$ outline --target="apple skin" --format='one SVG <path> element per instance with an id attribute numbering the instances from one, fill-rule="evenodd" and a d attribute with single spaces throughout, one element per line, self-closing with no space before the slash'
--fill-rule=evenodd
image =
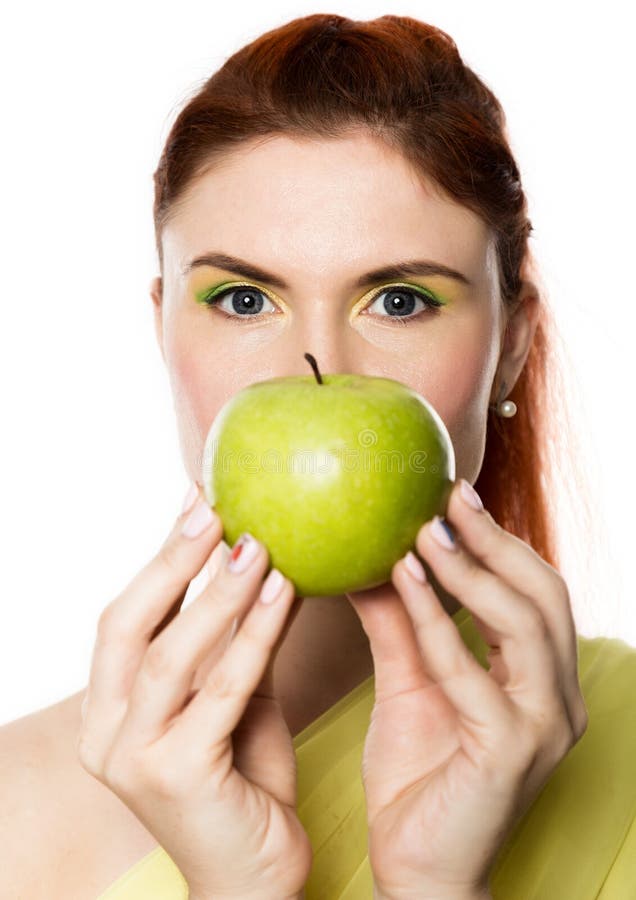
<path id="1" fill-rule="evenodd" d="M 297 597 L 335 595 L 371 588 L 390 580 L 393 564 L 412 548 L 421 525 L 437 514 L 444 515 L 455 477 L 455 456 L 450 436 L 438 412 L 418 393 L 396 379 L 354 374 L 324 374 L 320 384 L 315 376 L 283 376 L 252 383 L 229 398 L 216 415 L 206 439 L 202 464 L 202 484 L 207 501 L 217 510 L 223 524 L 225 542 L 231 547 L 243 531 L 248 531 L 268 548 L 270 563 L 294 583 Z"/>

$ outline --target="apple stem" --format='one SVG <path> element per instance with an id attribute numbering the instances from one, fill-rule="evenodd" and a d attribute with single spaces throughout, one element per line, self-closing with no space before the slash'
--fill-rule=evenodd
<path id="1" fill-rule="evenodd" d="M 305 353 L 304 357 L 311 365 L 318 384 L 323 384 L 322 378 L 320 373 L 318 367 L 317 363 L 314 357 L 309 353 Z"/>

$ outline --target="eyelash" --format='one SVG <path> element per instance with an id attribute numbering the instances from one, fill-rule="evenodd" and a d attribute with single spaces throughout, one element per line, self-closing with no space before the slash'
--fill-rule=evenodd
<path id="1" fill-rule="evenodd" d="M 405 285 L 397 284 L 379 289 L 372 297 L 368 305 L 372 305 L 382 294 L 400 290 L 404 293 L 410 294 L 423 301 L 426 308 L 417 313 L 413 313 L 406 316 L 392 316 L 386 315 L 378 317 L 394 321 L 398 323 L 418 319 L 427 313 L 434 312 L 445 304 L 438 300 L 431 294 Z M 204 304 L 211 307 L 218 307 L 221 300 L 235 292 L 242 290 L 248 290 L 257 292 L 272 302 L 268 295 L 264 292 L 250 284 L 234 284 L 222 290 L 213 296 L 209 293 L 200 299 Z M 252 319 L 263 318 L 257 314 L 243 316 L 229 313 L 219 309 L 218 311 L 227 318 L 234 319 Z"/>

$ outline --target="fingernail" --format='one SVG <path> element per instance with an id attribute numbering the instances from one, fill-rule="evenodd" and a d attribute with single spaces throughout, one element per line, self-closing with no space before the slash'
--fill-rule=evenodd
<path id="1" fill-rule="evenodd" d="M 211 524 L 215 517 L 213 510 L 209 505 L 206 500 L 200 499 L 190 513 L 182 528 L 182 535 L 188 538 L 193 538 L 197 537 Z"/>
<path id="2" fill-rule="evenodd" d="M 244 572 L 256 557 L 258 552 L 258 543 L 254 537 L 247 532 L 244 532 L 235 543 L 229 556 L 227 562 L 227 569 L 235 574 Z"/>
<path id="3" fill-rule="evenodd" d="M 259 597 L 260 603 L 269 604 L 275 600 L 283 585 L 284 581 L 284 577 L 279 570 L 273 568 L 269 573 L 263 584 Z"/>
<path id="4" fill-rule="evenodd" d="M 197 497 L 198 493 L 198 489 L 196 483 L 192 482 L 184 499 L 181 511 L 182 515 L 189 510 L 192 506 Z"/>
<path id="5" fill-rule="evenodd" d="M 427 577 L 424 569 L 421 563 L 411 551 L 408 551 L 404 559 L 406 567 L 416 580 L 423 584 L 427 583 Z"/>
<path id="6" fill-rule="evenodd" d="M 452 530 L 446 520 L 436 515 L 433 520 L 430 529 L 431 534 L 438 544 L 449 550 L 454 550 L 456 545 Z"/>
<path id="7" fill-rule="evenodd" d="M 482 500 L 468 481 L 462 478 L 460 481 L 460 492 L 462 497 L 470 507 L 476 510 L 484 509 Z"/>

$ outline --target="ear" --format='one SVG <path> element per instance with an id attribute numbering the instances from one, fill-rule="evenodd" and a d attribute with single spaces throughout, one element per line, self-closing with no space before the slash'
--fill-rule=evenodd
<path id="1" fill-rule="evenodd" d="M 154 324 L 157 341 L 163 358 L 165 363 L 165 357 L 163 345 L 163 321 L 162 314 L 163 288 L 161 276 L 155 276 L 150 283 L 150 294 L 153 302 Z"/>
<path id="2" fill-rule="evenodd" d="M 506 314 L 508 316 L 503 339 L 503 345 L 490 403 L 495 403 L 509 395 L 523 369 L 532 344 L 538 321 L 540 297 L 540 292 L 536 283 L 529 278 L 522 281 L 520 290 L 515 303 Z M 505 382 L 505 390 L 500 389 Z"/>

